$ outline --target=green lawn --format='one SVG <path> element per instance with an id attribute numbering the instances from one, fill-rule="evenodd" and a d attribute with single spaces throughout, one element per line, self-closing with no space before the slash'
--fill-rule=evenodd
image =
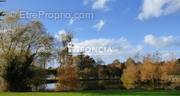
<path id="1" fill-rule="evenodd" d="M 14 93 L 10 92 L 0 93 L 0 96 L 180 96 L 180 90 L 178 91 L 179 90 L 174 91 L 176 90 L 171 91 L 173 90 L 169 91 L 168 90 L 164 91 L 130 91 L 114 90 L 106 90 L 102 91 L 91 91 L 75 92 L 36 92 L 32 93 L 34 92 L 18 93 Z"/>

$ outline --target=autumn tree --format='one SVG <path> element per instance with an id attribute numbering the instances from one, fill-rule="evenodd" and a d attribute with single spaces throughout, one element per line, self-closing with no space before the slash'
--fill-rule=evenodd
<path id="1" fill-rule="evenodd" d="M 160 82 L 161 86 L 159 87 L 163 88 L 167 88 L 166 87 L 171 85 L 168 83 L 171 83 L 170 78 L 171 80 L 170 76 L 175 75 L 177 71 L 176 70 L 178 67 L 176 64 L 175 60 L 171 60 L 169 61 L 164 61 L 161 65 L 160 67 L 159 65 L 159 71 L 158 69 L 159 73 L 159 77 L 158 75 Z"/>
<path id="2" fill-rule="evenodd" d="M 0 64 L 0 92 L 6 90 L 6 86 L 4 80 L 5 79 L 1 77 L 3 77 L 3 69 L 4 71 L 3 66 L 4 65 Z M 1 22 L 2 20 L 2 19 L 5 15 L 4 11 L 0 11 L 0 23 L 3 23 Z M 0 61 L 0 62 L 4 62 L 1 58 Z M 1 32 L 3 31 L 2 29 Z M 0 56 L 2 56 L 1 54 Z M 0 0 L 0 2 L 1 2 L 1 1 Z M 2 2 L 3 2 L 3 1 L 2 0 Z"/>
<path id="3" fill-rule="evenodd" d="M 71 52 L 70 52 L 68 44 L 72 41 L 73 36 L 72 33 L 62 33 L 64 34 L 60 34 L 61 42 L 61 46 L 59 46 L 58 53 L 58 59 L 59 63 L 58 72 L 57 71 L 58 75 L 58 82 L 56 86 L 56 91 L 66 91 L 77 90 L 79 89 L 79 85 L 78 78 L 79 77 L 78 72 L 78 68 L 74 63 L 74 59 Z"/>
<path id="4" fill-rule="evenodd" d="M 136 65 L 134 60 L 130 58 L 126 61 L 126 64 L 125 62 L 126 67 L 123 72 L 123 74 L 121 78 L 122 83 L 123 81 L 123 86 L 128 89 L 131 89 L 136 87 L 137 86 L 138 76 L 138 70 L 137 65 Z"/>
<path id="5" fill-rule="evenodd" d="M 7 90 L 6 87 L 6 83 L 2 77 L 0 77 L 0 92 L 2 92 Z"/>
<path id="6" fill-rule="evenodd" d="M 173 73 L 174 74 L 178 75 L 179 73 L 180 75 L 180 59 L 177 59 L 175 62 Z"/>
<path id="7" fill-rule="evenodd" d="M 79 83 L 78 79 L 79 81 L 78 74 L 77 75 L 78 71 L 77 67 L 72 65 L 67 65 L 69 66 L 63 66 L 60 68 L 58 68 L 58 74 L 59 72 L 58 77 L 58 82 L 56 86 L 56 91 L 74 91 L 79 90 Z"/>
<path id="8" fill-rule="evenodd" d="M 44 56 L 39 54 L 42 53 L 50 53 L 51 49 L 51 46 L 53 39 L 46 31 L 43 26 L 39 21 L 34 21 L 27 23 L 21 21 L 18 13 L 13 14 L 15 15 L 8 15 L 4 17 L 2 22 L 1 25 L 1 30 L 3 30 L 0 34 L 0 50 L 1 62 L 1 66 L 3 66 L 3 77 L 7 83 L 8 85 L 8 90 L 13 91 L 23 91 L 30 90 L 32 85 L 31 81 L 34 76 L 34 68 L 38 66 L 37 59 L 37 58 L 41 58 Z"/>
<path id="9" fill-rule="evenodd" d="M 154 88 L 155 88 L 157 84 L 158 78 L 159 78 L 158 75 L 158 64 L 155 64 L 151 57 L 149 56 L 148 56 L 144 58 L 143 62 L 140 66 L 140 79 L 142 83 L 143 81 L 143 85 L 148 85 L 145 87 Z"/>

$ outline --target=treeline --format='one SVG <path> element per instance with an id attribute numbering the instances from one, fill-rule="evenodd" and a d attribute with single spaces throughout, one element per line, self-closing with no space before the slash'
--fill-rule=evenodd
<path id="1" fill-rule="evenodd" d="M 62 42 L 58 42 L 55 38 L 49 34 L 40 22 L 38 21 L 21 20 L 18 13 L 14 13 L 14 15 L 6 15 L 4 12 L 1 16 L 0 27 L 0 91 L 38 91 L 45 90 L 46 80 L 49 74 L 46 70 L 47 66 L 46 66 L 50 61 L 57 60 L 59 65 L 56 76 L 58 81 L 56 85 L 56 91 L 70 91 L 96 89 L 101 89 L 128 88 L 126 89 L 136 88 L 153 89 L 160 88 L 164 89 L 169 88 L 175 88 L 179 84 L 175 84 L 170 80 L 168 78 L 173 75 L 178 75 L 180 71 L 180 65 L 179 60 L 162 61 L 155 59 L 150 56 L 146 56 L 141 62 L 135 62 L 131 57 L 124 63 L 117 60 L 114 60 L 112 64 L 105 65 L 102 60 L 95 60 L 89 56 L 82 53 L 76 56 L 73 55 L 73 53 L 69 52 L 68 44 L 73 40 L 73 34 L 69 33 L 65 33 L 60 36 Z M 174 84 L 173 87 L 170 85 Z"/>
<path id="2" fill-rule="evenodd" d="M 179 87 L 179 85 L 180 79 L 176 81 L 172 81 L 173 78 L 179 78 L 180 70 L 180 60 L 159 61 L 155 61 L 150 57 L 149 56 L 145 57 L 144 58 L 142 62 L 136 62 L 131 58 L 127 59 L 127 61 L 123 63 L 120 63 L 119 60 L 114 60 L 112 64 L 103 65 L 97 62 L 88 56 L 81 54 L 82 55 L 74 56 L 71 58 L 72 62 L 66 65 L 62 66 L 58 68 L 58 85 L 57 83 L 56 91 L 71 91 L 84 90 L 88 90 L 117 89 L 170 89 L 174 89 Z"/>
<path id="3" fill-rule="evenodd" d="M 58 91 L 82 90 L 91 89 L 102 89 L 123 88 L 130 89 L 134 88 L 151 89 L 172 89 L 179 86 L 178 84 L 171 86 L 174 82 L 168 77 L 180 78 L 175 76 L 176 75 L 180 76 L 179 75 L 180 71 L 180 64 L 179 60 L 171 59 L 173 60 L 166 61 L 162 61 L 161 58 L 160 54 L 156 53 L 151 56 L 150 54 L 146 56 L 143 56 L 143 60 L 136 62 L 132 58 L 126 59 L 128 60 L 124 63 L 120 63 L 117 59 L 111 64 L 106 65 L 102 65 L 102 61 L 96 61 L 92 58 L 82 53 L 81 54 L 77 56 L 73 56 L 71 52 L 69 51 L 68 44 L 71 43 L 73 36 L 71 33 L 64 33 L 66 34 L 62 34 L 62 48 L 59 53 L 59 58 L 58 58 L 60 66 L 59 65 L 58 72 L 58 83 L 56 89 Z"/>

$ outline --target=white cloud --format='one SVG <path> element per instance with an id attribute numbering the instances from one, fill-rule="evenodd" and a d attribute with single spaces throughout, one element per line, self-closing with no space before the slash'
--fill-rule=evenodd
<path id="1" fill-rule="evenodd" d="M 175 46 L 180 46 L 180 39 L 177 38 L 179 37 L 167 36 L 155 37 L 154 35 L 150 34 L 148 36 L 147 34 L 144 38 L 144 43 L 151 46 L 158 48 L 164 47 Z"/>
<path id="2" fill-rule="evenodd" d="M 121 37 L 123 38 L 115 39 L 92 39 L 79 42 L 81 41 L 79 41 L 73 42 L 74 46 L 78 46 L 85 48 L 98 48 L 103 47 L 109 49 L 107 48 L 111 48 L 113 50 L 110 52 L 105 52 L 96 54 L 89 52 L 91 53 L 85 52 L 85 53 L 91 56 L 96 57 L 100 56 L 101 58 L 107 62 L 112 62 L 112 60 L 117 59 L 125 59 L 131 56 L 134 56 L 135 54 L 143 49 L 143 46 L 139 45 L 135 46 L 131 45 L 129 41 L 125 38 Z"/>
<path id="3" fill-rule="evenodd" d="M 95 0 L 92 6 L 92 9 L 105 9 L 105 11 L 108 7 L 107 6 L 110 0 Z"/>
<path id="4" fill-rule="evenodd" d="M 97 29 L 97 31 L 102 31 L 100 30 L 104 27 L 105 23 L 103 20 L 100 20 L 97 24 L 93 26 L 93 27 Z"/>
<path id="5" fill-rule="evenodd" d="M 108 10 L 109 8 L 108 9 L 108 5 L 110 1 L 111 0 L 83 0 L 83 4 L 86 5 L 90 3 L 91 5 L 92 3 L 92 9 L 101 10 Z"/>
<path id="6" fill-rule="evenodd" d="M 140 20 L 143 20 L 148 19 L 154 17 L 158 17 L 162 15 L 166 15 L 176 12 L 180 10 L 180 0 L 143 0 L 143 2 L 141 12 L 138 16 L 139 21 Z"/>

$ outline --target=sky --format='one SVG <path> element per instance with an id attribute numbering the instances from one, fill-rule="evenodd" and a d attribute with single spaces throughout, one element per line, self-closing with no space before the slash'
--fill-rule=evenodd
<path id="1" fill-rule="evenodd" d="M 97 55 L 88 54 L 96 57 L 96 58 L 100 57 L 106 62 L 111 62 L 115 59 L 119 59 L 122 61 L 129 57 L 135 56 L 139 53 L 149 53 L 157 51 L 161 52 L 162 58 L 169 58 L 175 56 L 178 58 L 180 57 L 180 0 L 7 0 L 7 2 L 1 2 L 0 5 L 1 10 L 13 11 L 17 11 L 22 10 L 26 12 L 37 12 L 42 11 L 47 13 L 50 12 L 58 12 L 85 13 L 89 13 L 94 14 L 92 18 L 79 19 L 69 18 L 62 18 L 57 20 L 44 17 L 40 18 L 30 18 L 40 20 L 44 25 L 48 32 L 56 38 L 63 32 L 73 32 L 74 36 L 74 44 L 83 47 L 100 47 L 104 46 L 107 47 L 111 47 L 113 51 L 111 54 L 106 54 L 102 53 Z"/>

